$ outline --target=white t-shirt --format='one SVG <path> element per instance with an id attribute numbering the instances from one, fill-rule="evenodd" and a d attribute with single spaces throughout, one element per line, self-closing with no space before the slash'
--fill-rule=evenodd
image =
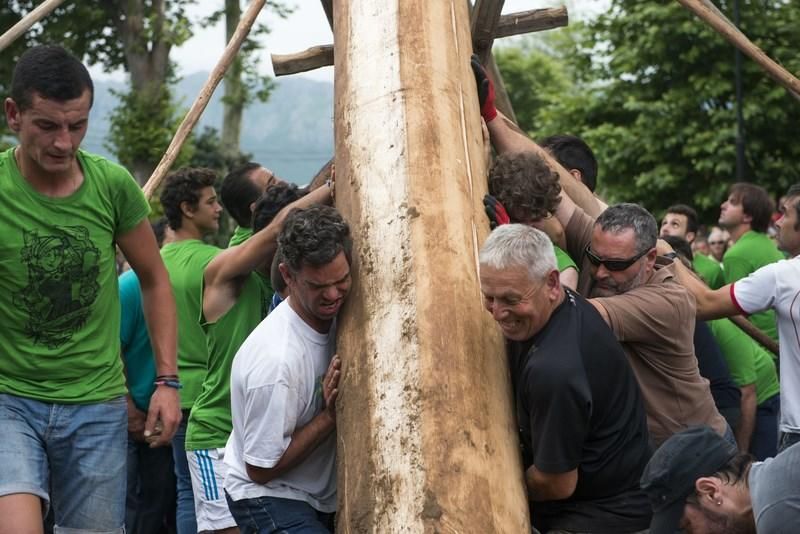
<path id="1" fill-rule="evenodd" d="M 731 286 L 731 297 L 734 304 L 746 315 L 772 308 L 776 311 L 778 327 L 780 350 L 780 386 L 781 416 L 780 429 L 784 432 L 800 433 L 800 255 L 790 259 L 764 266 Z"/>
<path id="2" fill-rule="evenodd" d="M 323 409 L 322 381 L 335 349 L 335 324 L 327 335 L 317 332 L 301 319 L 288 303 L 279 306 L 256 327 L 237 352 L 232 365 L 231 380 L 231 407 L 233 430 L 226 445 L 224 461 L 228 469 L 224 487 L 233 500 L 270 496 L 305 501 L 317 510 L 327 513 L 335 511 L 336 499 L 335 455 L 336 451 L 335 433 L 331 434 L 296 467 L 264 485 L 253 482 L 247 475 L 245 463 L 259 467 L 271 468 L 275 466 L 289 446 L 293 432 L 307 424 Z"/>

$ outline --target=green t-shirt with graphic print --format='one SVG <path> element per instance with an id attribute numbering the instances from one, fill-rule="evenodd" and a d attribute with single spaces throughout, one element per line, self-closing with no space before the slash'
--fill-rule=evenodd
<path id="1" fill-rule="evenodd" d="M 243 342 L 267 314 L 266 302 L 262 294 L 257 273 L 250 273 L 235 304 L 221 317 L 215 322 L 204 325 L 208 347 L 208 370 L 202 385 L 202 390 L 193 407 L 188 422 L 185 444 L 186 450 L 198 450 L 224 447 L 232 428 L 230 401 L 230 385 L 231 369 L 234 357 Z"/>
<path id="2" fill-rule="evenodd" d="M 0 196 L 5 204 L 0 211 L 0 387 L 1 393 L 53 403 L 84 404 L 108 401 L 126 393 L 120 349 L 120 311 L 115 256 L 115 239 L 131 230 L 148 216 L 149 207 L 139 186 L 124 168 L 101 157 L 79 150 L 76 154 L 85 178 L 79 188 L 68 197 L 54 198 L 39 194 L 19 172 L 12 148 L 0 154 Z"/>
<path id="3" fill-rule="evenodd" d="M 183 387 L 180 391 L 181 409 L 191 408 L 201 390 L 203 380 L 205 376 L 208 357 L 205 335 L 199 321 L 202 309 L 202 285 L 204 269 L 222 250 L 197 239 L 189 239 L 166 244 L 160 252 L 170 278 L 176 305 L 178 344 L 177 351 L 178 371 Z"/>

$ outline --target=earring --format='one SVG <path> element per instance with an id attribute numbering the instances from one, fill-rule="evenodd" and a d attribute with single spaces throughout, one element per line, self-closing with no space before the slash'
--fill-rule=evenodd
<path id="1" fill-rule="evenodd" d="M 720 501 L 719 499 L 716 503 L 717 505 L 721 505 L 722 503 L 721 499 Z"/>

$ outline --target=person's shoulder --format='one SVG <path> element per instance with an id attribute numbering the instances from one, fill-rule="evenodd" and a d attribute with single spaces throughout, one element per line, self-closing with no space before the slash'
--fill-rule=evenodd
<path id="1" fill-rule="evenodd" d="M 83 166 L 89 170 L 97 171 L 104 179 L 112 181 L 135 181 L 129 171 L 124 167 L 118 163 L 112 161 L 100 155 L 91 153 L 81 149 L 78 152 L 78 157 Z"/>

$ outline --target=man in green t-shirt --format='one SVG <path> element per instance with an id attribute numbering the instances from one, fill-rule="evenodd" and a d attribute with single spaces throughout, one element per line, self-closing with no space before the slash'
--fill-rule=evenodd
<path id="1" fill-rule="evenodd" d="M 189 419 L 185 443 L 192 480 L 198 531 L 235 532 L 236 524 L 229 510 L 222 487 L 225 471 L 222 461 L 224 448 L 232 428 L 230 409 L 230 377 L 232 361 L 241 344 L 266 315 L 272 295 L 264 295 L 260 282 L 268 275 L 276 249 L 278 235 L 288 212 L 295 207 L 306 207 L 312 204 L 330 202 L 331 196 L 329 187 L 322 187 L 301 198 L 302 194 L 294 185 L 280 183 L 271 185 L 254 206 L 252 227 L 255 233 L 243 243 L 229 248 L 217 255 L 206 267 L 203 276 L 201 321 L 208 349 L 207 371 Z"/>
<path id="2" fill-rule="evenodd" d="M 252 215 L 256 202 L 271 185 L 285 182 L 270 170 L 256 162 L 249 162 L 232 170 L 223 180 L 220 191 L 220 201 L 228 213 L 236 222 L 237 226 L 230 239 L 229 246 L 239 245 L 252 235 Z"/>
<path id="3" fill-rule="evenodd" d="M 120 316 L 114 247 L 118 245 L 140 280 L 144 310 L 153 345 L 157 372 L 161 377 L 150 400 L 144 434 L 156 445 L 168 444 L 180 420 L 175 345 L 175 309 L 169 283 L 147 215 L 150 209 L 138 185 L 124 168 L 78 149 L 86 133 L 94 89 L 88 71 L 75 57 L 59 46 L 40 46 L 27 50 L 15 64 L 10 97 L 4 101 L 7 122 L 20 144 L 0 154 L 0 236 L 0 354 L 0 533 L 41 532 L 44 515 L 52 501 L 56 529 L 85 532 L 122 533 L 125 515 L 127 423 L 126 389 L 119 349 Z"/>
<path id="4" fill-rule="evenodd" d="M 554 223 L 559 224 L 552 216 L 560 201 L 561 188 L 557 174 L 548 167 L 541 159 L 530 153 L 518 153 L 514 154 L 500 154 L 489 172 L 489 195 L 484 201 L 492 224 L 507 222 L 524 224 L 542 230 L 553 240 L 561 284 L 575 290 L 577 286 L 578 276 L 577 265 L 564 250 L 556 245 L 556 236 L 550 234 Z M 502 213 L 507 213 L 507 220 L 503 220 Z"/>
<path id="5" fill-rule="evenodd" d="M 745 277 L 766 265 L 785 259 L 784 255 L 778 250 L 777 246 L 766 234 L 774 209 L 774 203 L 769 195 L 762 187 L 748 183 L 738 183 L 731 186 L 727 200 L 722 203 L 719 221 L 720 226 L 728 231 L 734 244 L 725 252 L 722 260 L 725 283 L 730 284 Z M 774 340 L 778 340 L 777 328 L 774 311 L 770 310 L 750 315 L 751 322 Z"/>
<path id="6" fill-rule="evenodd" d="M 161 255 L 168 272 L 176 303 L 178 326 L 178 368 L 183 387 L 180 396 L 183 419 L 173 440 L 173 452 L 177 485 L 177 524 L 179 534 L 196 532 L 195 507 L 188 464 L 184 448 L 184 443 L 189 413 L 200 391 L 205 374 L 208 355 L 204 333 L 198 321 L 201 309 L 202 274 L 205 267 L 222 250 L 204 242 L 203 238 L 218 231 L 221 209 L 214 186 L 217 174 L 209 169 L 193 168 L 182 168 L 167 177 L 160 196 L 160 200 L 170 227 L 174 233 L 173 240 L 162 248 Z"/>
<path id="7" fill-rule="evenodd" d="M 684 204 L 678 204 L 668 207 L 661 224 L 660 237 L 669 236 L 679 237 L 685 240 L 691 245 L 697 236 L 698 225 L 698 216 L 694 209 Z M 717 289 L 726 283 L 720 265 L 703 254 L 696 253 L 692 261 L 692 267 L 712 289 Z"/>

